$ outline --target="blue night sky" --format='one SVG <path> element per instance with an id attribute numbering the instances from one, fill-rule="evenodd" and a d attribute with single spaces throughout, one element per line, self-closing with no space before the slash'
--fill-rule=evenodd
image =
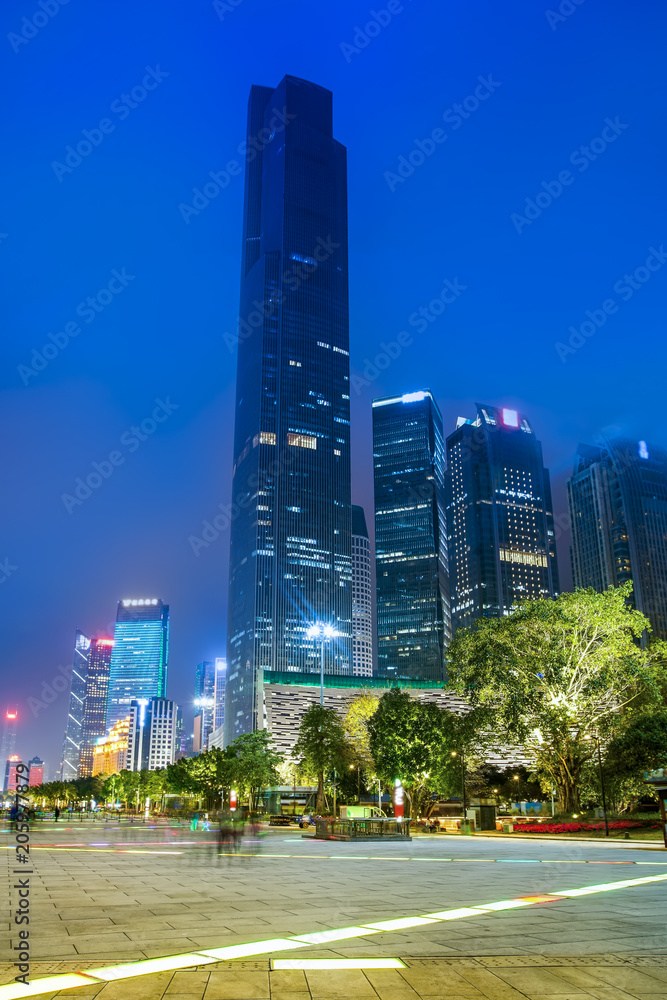
<path id="1" fill-rule="evenodd" d="M 313 80 L 334 93 L 334 136 L 348 148 L 353 477 L 353 499 L 371 509 L 370 403 L 374 396 L 431 387 L 439 400 L 448 434 L 458 415 L 472 415 L 475 401 L 514 406 L 527 414 L 541 441 L 554 480 L 556 515 L 566 512 L 564 486 L 577 444 L 615 430 L 666 445 L 662 416 L 665 363 L 663 312 L 667 257 L 649 254 L 665 242 L 664 44 L 666 12 L 657 2 L 584 0 L 550 25 L 543 0 L 513 4 L 411 0 L 372 3 L 247 0 L 129 3 L 68 1 L 37 30 L 21 20 L 42 11 L 36 0 L 4 0 L 0 41 L 7 149 L 2 165 L 2 303 L 5 322 L 2 407 L 5 483 L 3 491 L 1 705 L 17 704 L 22 716 L 17 752 L 45 757 L 52 774 L 58 764 L 67 709 L 66 693 L 35 714 L 28 703 L 71 662 L 74 630 L 109 630 L 120 596 L 161 597 L 171 605 L 170 695 L 187 706 L 196 662 L 225 653 L 228 531 L 194 555 L 190 541 L 229 499 L 236 357 L 223 336 L 235 333 L 238 315 L 243 177 L 238 174 L 250 84 L 276 85 L 286 73 Z M 233 164 L 225 188 L 195 215 L 182 208 L 227 164 Z M 109 475 L 79 504 L 62 501 L 95 462 Z M 394 361 L 373 361 L 403 330 L 413 338 Z M 97 144 L 77 163 L 65 151 L 83 140 L 87 129 Z M 562 583 L 570 584 L 567 529 L 560 537 Z M 605 323 L 590 336 L 576 335 L 588 311 Z M 438 316 L 445 280 L 460 291 Z M 387 23 L 360 37 L 372 9 Z M 145 420 L 150 433 L 130 431 Z"/>

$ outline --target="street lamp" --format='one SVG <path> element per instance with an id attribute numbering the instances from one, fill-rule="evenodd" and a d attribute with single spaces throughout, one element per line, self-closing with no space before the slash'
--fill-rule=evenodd
<path id="1" fill-rule="evenodd" d="M 605 788 L 604 783 L 600 744 L 599 737 L 596 735 L 589 734 L 584 737 L 585 740 L 592 740 L 596 743 L 600 779 L 605 829 L 605 835 L 609 837 L 609 829 L 607 813 Z"/>
<path id="2" fill-rule="evenodd" d="M 325 642 L 338 636 L 339 634 L 332 626 L 319 622 L 313 624 L 307 629 L 306 634 L 307 638 L 320 642 L 320 706 L 323 707 L 324 684 L 324 654 Z"/>

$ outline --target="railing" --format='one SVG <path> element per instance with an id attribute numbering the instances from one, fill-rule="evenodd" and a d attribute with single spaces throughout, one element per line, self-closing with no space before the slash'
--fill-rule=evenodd
<path id="1" fill-rule="evenodd" d="M 320 820 L 316 820 L 316 836 L 326 837 L 331 836 L 342 836 L 354 838 L 373 837 L 409 837 L 409 818 L 402 821 L 393 819 L 377 818 L 368 819 Z"/>

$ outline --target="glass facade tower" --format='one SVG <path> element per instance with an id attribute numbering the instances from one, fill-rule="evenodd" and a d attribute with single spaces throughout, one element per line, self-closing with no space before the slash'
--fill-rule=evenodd
<path id="1" fill-rule="evenodd" d="M 224 733 L 225 743 L 261 724 L 256 683 L 259 669 L 319 671 L 317 640 L 307 638 L 307 628 L 316 620 L 334 627 L 339 636 L 327 645 L 325 670 L 332 673 L 351 674 L 351 511 L 346 149 L 332 137 L 332 93 L 307 81 L 288 76 L 275 88 L 252 86 L 248 111 L 232 497 L 237 511 L 231 526 L 227 669 Z"/>
<path id="2" fill-rule="evenodd" d="M 352 570 L 353 574 L 352 595 L 353 655 L 353 676 L 373 676 L 373 603 L 371 565 L 371 551 L 364 509 L 360 506 L 352 505 Z"/>
<path id="3" fill-rule="evenodd" d="M 476 420 L 459 418 L 456 429 L 447 439 L 447 516 L 453 627 L 468 626 L 478 618 L 508 615 L 524 600 L 558 596 L 559 586 L 549 472 L 544 467 L 541 446 L 525 416 L 512 409 L 477 404 Z"/>
<path id="4" fill-rule="evenodd" d="M 111 655 L 113 646 L 113 639 L 97 637 L 92 640 L 89 647 L 87 667 L 79 765 L 79 777 L 92 776 L 93 756 L 94 747 L 98 739 L 106 735 L 106 713 Z"/>
<path id="5" fill-rule="evenodd" d="M 614 439 L 597 446 L 579 445 L 573 476 L 568 483 L 572 538 L 571 555 L 575 587 L 591 587 L 598 591 L 632 580 L 634 606 L 649 618 L 655 636 L 667 640 L 667 450 L 630 439 Z"/>
<path id="6" fill-rule="evenodd" d="M 195 673 L 195 693 L 194 704 L 195 708 L 194 721 L 194 740 L 193 749 L 196 754 L 208 748 L 208 739 L 213 730 L 215 702 L 215 666 L 213 661 L 203 661 L 196 666 Z"/>
<path id="7" fill-rule="evenodd" d="M 80 758 L 83 734 L 84 710 L 89 647 L 91 642 L 90 638 L 77 629 L 76 633 L 73 664 L 72 668 L 68 714 L 63 746 L 62 763 L 61 772 L 63 781 L 70 781 L 79 777 Z"/>
<path id="8" fill-rule="evenodd" d="M 135 700 L 166 696 L 169 623 L 169 606 L 154 598 L 142 599 L 124 599 L 118 603 L 118 607 L 110 665 L 106 723 L 107 730 L 129 715 L 130 703 Z"/>
<path id="9" fill-rule="evenodd" d="M 403 395 L 384 397 L 373 401 L 373 437 L 377 606 L 377 653 L 379 678 L 445 681 L 445 650 L 451 636 L 450 622 L 444 494 L 444 447 L 441 415 L 432 393 L 426 390 Z"/>

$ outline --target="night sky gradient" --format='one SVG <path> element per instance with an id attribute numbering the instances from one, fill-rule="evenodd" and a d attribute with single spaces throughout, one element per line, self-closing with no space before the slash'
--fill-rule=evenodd
<path id="1" fill-rule="evenodd" d="M 196 662 L 225 654 L 228 531 L 195 555 L 189 539 L 229 501 L 236 356 L 225 343 L 238 321 L 243 176 L 231 176 L 225 189 L 186 224 L 181 209 L 230 160 L 240 164 L 249 88 L 254 83 L 275 87 L 286 73 L 312 80 L 334 93 L 334 136 L 348 148 L 351 367 L 356 379 L 352 395 L 353 500 L 372 510 L 371 399 L 385 394 L 432 387 L 450 432 L 458 415 L 474 416 L 474 401 L 515 406 L 530 417 L 553 477 L 556 515 L 566 512 L 564 486 L 577 444 L 615 431 L 667 445 L 662 415 L 665 377 L 664 304 L 667 266 L 630 295 L 613 286 L 665 241 L 664 42 L 667 12 L 657 1 L 589 0 L 561 5 L 572 13 L 550 27 L 543 0 L 519 3 L 407 1 L 357 53 L 341 50 L 385 3 L 239 0 L 216 7 L 208 0 L 159 3 L 69 1 L 15 53 L 8 35 L 40 9 L 36 0 L 5 0 L 0 17 L 0 47 L 6 147 L 2 168 L 3 451 L 0 706 L 17 703 L 22 716 L 17 752 L 45 757 L 52 776 L 59 762 L 67 709 L 66 693 L 34 716 L 27 703 L 71 661 L 75 629 L 110 632 L 118 598 L 159 596 L 171 605 L 170 695 L 189 709 Z M 574 179 L 520 234 L 510 218 L 567 168 Z M 80 164 L 58 178 L 52 165 L 106 117 L 115 126 Z M 68 511 L 61 497 L 117 450 L 123 459 L 87 500 Z M 619 308 L 563 362 L 555 347 L 609 298 Z M 438 127 L 448 136 L 392 192 L 385 176 Z M 446 278 L 466 288 L 421 334 L 408 318 L 439 295 Z M 627 125 L 584 171 L 569 161 L 578 148 L 601 134 L 607 118 Z M 20 372 L 54 335 L 78 321 L 81 331 L 34 377 Z M 76 308 L 123 270 L 133 277 L 88 324 Z M 494 91 L 465 120 L 442 116 L 491 75 Z M 134 109 L 115 103 L 145 78 L 148 66 L 167 74 Z M 126 431 L 151 416 L 158 398 L 178 407 L 141 442 Z M 403 330 L 414 339 L 384 371 L 366 367 Z M 561 580 L 570 586 L 568 532 L 559 539 Z"/>

